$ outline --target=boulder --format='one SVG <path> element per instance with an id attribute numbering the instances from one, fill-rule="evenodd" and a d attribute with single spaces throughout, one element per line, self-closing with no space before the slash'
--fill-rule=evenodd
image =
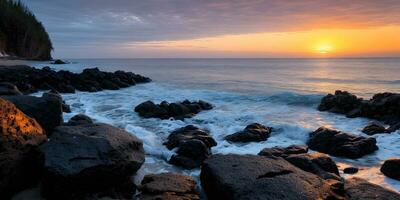
<path id="1" fill-rule="evenodd" d="M 362 132 L 368 135 L 372 135 L 382 133 L 386 133 L 388 132 L 385 127 L 381 124 L 376 122 L 373 122 L 367 125 L 367 126 L 363 128 Z"/>
<path id="2" fill-rule="evenodd" d="M 12 96 L 3 96 L 3 98 L 8 100 L 15 104 L 17 108 L 24 112 L 27 115 L 35 119 L 43 128 L 46 132 L 46 134 L 50 136 L 55 127 L 61 125 L 63 121 L 62 99 L 56 95 L 49 93 L 44 93 L 41 97 L 37 97 L 24 95 Z"/>
<path id="3" fill-rule="evenodd" d="M 305 145 L 290 145 L 292 146 L 285 147 L 281 147 L 265 148 L 258 153 L 258 155 L 265 156 L 273 156 L 286 158 L 287 157 L 290 155 L 295 154 L 300 154 L 307 153 L 308 151 L 308 147 Z"/>
<path id="4" fill-rule="evenodd" d="M 193 125 L 189 125 L 175 130 L 168 136 L 167 141 L 163 144 L 169 149 L 178 148 L 176 154 L 172 156 L 169 162 L 174 165 L 180 166 L 187 169 L 192 169 L 200 166 L 204 159 L 205 159 L 211 155 L 210 148 L 217 145 L 217 144 L 208 131 L 199 128 Z"/>
<path id="5" fill-rule="evenodd" d="M 55 129 L 50 141 L 41 146 L 45 156 L 44 173 L 42 185 L 42 194 L 49 199 L 74 199 L 79 198 L 84 195 L 110 190 L 110 188 L 114 188 L 124 182 L 140 168 L 144 161 L 144 153 L 142 141 L 121 129 L 105 124 L 82 124 L 73 126 L 60 126 Z"/>
<path id="6" fill-rule="evenodd" d="M 34 184 L 38 181 L 43 165 L 43 156 L 37 147 L 48 139 L 47 138 L 41 126 L 33 119 L 27 116 L 17 108 L 10 102 L 0 98 L 0 194 L 3 199 L 8 199 L 14 194 Z"/>
<path id="7" fill-rule="evenodd" d="M 400 158 L 391 158 L 393 159 L 389 159 L 384 162 L 380 170 L 385 176 L 398 180 L 400 180 Z"/>
<path id="8" fill-rule="evenodd" d="M 224 155 L 216 154 L 205 160 L 202 166 L 200 177 L 203 188 L 209 200 L 218 199 L 224 199 L 228 200 L 239 199 L 254 199 L 273 200 L 277 199 L 298 200 L 333 199 L 342 199 L 341 196 L 333 191 L 330 184 L 326 181 L 311 173 L 306 172 L 294 166 L 282 158 L 250 155 L 236 155 L 232 154 Z"/>
<path id="9" fill-rule="evenodd" d="M 266 141 L 270 135 L 272 131 L 272 128 L 263 125 L 258 123 L 253 123 L 247 126 L 246 126 L 244 130 L 234 133 L 225 137 L 225 141 L 226 140 L 230 142 L 255 142 Z"/>
<path id="10" fill-rule="evenodd" d="M 143 179 L 141 183 L 140 189 L 142 192 L 140 199 L 145 200 L 163 200 L 161 199 L 170 200 L 200 200 L 199 194 L 195 191 L 196 183 L 190 176 L 174 173 L 162 173 L 160 174 L 152 174 L 146 175 Z"/>
<path id="11" fill-rule="evenodd" d="M 82 114 L 78 114 L 74 116 L 65 124 L 71 126 L 72 126 L 84 124 L 92 124 L 93 122 L 91 118 L 86 115 Z"/>
<path id="12" fill-rule="evenodd" d="M 397 192 L 386 189 L 378 185 L 370 183 L 362 179 L 358 178 L 350 178 L 352 179 L 347 179 L 345 182 L 345 199 L 348 200 L 378 200 L 376 199 L 383 200 L 396 200 L 400 199 L 400 194 Z"/>
<path id="13" fill-rule="evenodd" d="M 17 87 L 13 84 L 5 82 L 1 83 L 0 84 L 0 96 L 5 95 L 22 95 L 22 94 Z"/>
<path id="14" fill-rule="evenodd" d="M 64 60 L 57 59 L 55 60 L 50 64 L 66 64 L 69 62 L 62 61 Z"/>
<path id="15" fill-rule="evenodd" d="M 366 138 L 361 136 L 357 136 L 330 129 L 324 127 L 320 127 L 315 131 L 311 133 L 308 141 L 308 145 L 310 149 L 317 151 L 335 156 L 345 157 L 354 159 L 359 158 L 365 155 L 372 153 L 378 149 L 375 138 Z"/>
<path id="16" fill-rule="evenodd" d="M 346 91 L 343 91 L 337 90 L 334 95 L 330 94 L 322 98 L 322 99 L 319 106 L 318 105 L 318 110 L 323 111 L 328 111 L 343 114 L 345 114 L 354 110 L 358 108 L 361 104 L 362 99 L 357 98 L 356 96 Z"/>
<path id="17" fill-rule="evenodd" d="M 348 167 L 344 169 L 343 172 L 343 173 L 348 174 L 355 174 L 360 170 L 358 168 L 354 167 Z"/>
<path id="18" fill-rule="evenodd" d="M 182 120 L 185 118 L 190 118 L 204 110 L 208 110 L 212 109 L 212 105 L 204 101 L 199 101 L 195 102 L 195 101 L 191 102 L 187 100 L 182 102 L 170 103 L 164 101 L 159 104 L 156 104 L 151 101 L 147 101 L 142 103 L 135 107 L 135 111 L 142 117 L 147 118 L 155 118 L 166 119 L 173 118 L 178 120 Z"/>

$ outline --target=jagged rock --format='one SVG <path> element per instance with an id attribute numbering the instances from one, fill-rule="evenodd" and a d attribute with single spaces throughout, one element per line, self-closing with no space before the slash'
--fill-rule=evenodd
<path id="1" fill-rule="evenodd" d="M 143 192 L 140 199 L 145 200 L 200 200 L 199 194 L 195 190 L 196 182 L 189 176 L 173 173 L 163 173 L 159 174 L 150 174 L 145 176 L 142 180 L 140 190 Z"/>
<path id="2" fill-rule="evenodd" d="M 367 126 L 363 128 L 362 132 L 368 135 L 372 135 L 380 133 L 387 133 L 387 132 L 386 128 L 382 125 L 376 122 L 373 122 L 367 125 Z"/>
<path id="3" fill-rule="evenodd" d="M 91 118 L 86 115 L 82 114 L 78 114 L 74 116 L 65 124 L 71 126 L 72 126 L 84 124 L 92 124 L 93 122 Z"/>
<path id="4" fill-rule="evenodd" d="M 22 95 L 22 94 L 16 86 L 10 83 L 2 82 L 4 83 L 0 83 L 0 96 L 5 95 Z"/>
<path id="5" fill-rule="evenodd" d="M 353 135 L 330 129 L 323 127 L 319 127 L 315 132 L 310 133 L 310 137 L 308 141 L 308 145 L 310 149 L 335 156 L 340 156 L 354 159 L 359 158 L 365 155 L 372 153 L 378 149 L 375 138 L 367 138 Z"/>
<path id="6" fill-rule="evenodd" d="M 348 200 L 374 200 L 378 199 L 381 200 L 396 200 L 400 199 L 400 194 L 396 192 L 386 189 L 378 185 L 370 183 L 362 179 L 358 178 L 350 178 L 352 179 L 347 179 L 345 183 L 345 199 Z"/>
<path id="7" fill-rule="evenodd" d="M 47 138 L 42 128 L 35 120 L 30 118 L 18 109 L 10 102 L 0 98 L 0 193 L 2 198 L 6 199 L 10 198 L 13 194 L 26 188 L 38 181 L 43 164 L 43 156 L 38 149 L 38 145 L 42 144 Z"/>
<path id="8" fill-rule="evenodd" d="M 41 148 L 44 153 L 45 157 L 44 173 L 42 187 L 42 192 L 45 197 L 49 199 L 75 199 L 87 194 L 96 193 L 114 188 L 131 176 L 140 168 L 144 161 L 144 153 L 142 141 L 121 129 L 105 124 L 83 124 L 72 126 L 60 126 L 55 129 L 50 141 L 42 145 Z"/>
<path id="9" fill-rule="evenodd" d="M 362 99 L 357 98 L 356 96 L 351 94 L 346 91 L 343 91 L 337 90 L 334 95 L 330 94 L 322 98 L 320 105 L 318 106 L 318 110 L 323 111 L 328 111 L 343 114 L 345 114 L 359 107 L 361 104 Z"/>
<path id="10" fill-rule="evenodd" d="M 261 199 L 266 200 L 285 199 L 289 200 L 342 199 L 340 195 L 333 191 L 331 184 L 315 175 L 304 171 L 294 166 L 282 158 L 248 155 L 234 155 L 232 154 L 224 155 L 216 154 L 204 161 L 201 171 L 200 177 L 203 188 L 209 200 L 218 199 L 224 199 L 228 200 L 241 199 Z"/>
<path id="11" fill-rule="evenodd" d="M 265 156 L 273 156 L 286 158 L 287 157 L 290 155 L 295 154 L 300 154 L 307 153 L 308 151 L 308 147 L 305 145 L 290 145 L 292 146 L 284 147 L 279 147 L 265 148 L 258 153 L 258 155 Z"/>
<path id="12" fill-rule="evenodd" d="M 393 158 L 385 161 L 380 170 L 383 174 L 391 178 L 398 180 L 400 180 L 400 159 L 398 158 Z"/>
<path id="13" fill-rule="evenodd" d="M 272 131 L 272 128 L 263 125 L 258 123 L 253 123 L 249 125 L 243 130 L 227 136 L 226 135 L 225 140 L 232 142 L 258 142 L 267 140 L 270 135 Z"/>
<path id="14" fill-rule="evenodd" d="M 348 167 L 344 169 L 343 172 L 343 173 L 348 174 L 354 174 L 358 172 L 360 170 L 358 168 L 354 167 Z"/>

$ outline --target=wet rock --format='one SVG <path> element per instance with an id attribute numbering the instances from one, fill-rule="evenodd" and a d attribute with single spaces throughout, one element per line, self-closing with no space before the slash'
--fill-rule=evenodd
<path id="1" fill-rule="evenodd" d="M 249 125 L 243 130 L 227 136 L 226 135 L 225 140 L 232 142 L 258 142 L 267 140 L 270 135 L 272 131 L 272 128 L 263 125 L 258 123 L 253 123 Z"/>
<path id="2" fill-rule="evenodd" d="M 310 137 L 308 141 L 308 145 L 310 149 L 335 156 L 345 157 L 354 159 L 359 158 L 365 155 L 372 153 L 378 149 L 375 138 L 367 138 L 353 135 L 330 129 L 323 127 L 319 127 L 315 132 L 310 133 Z"/>
<path id="3" fill-rule="evenodd" d="M 106 191 L 119 185 L 136 172 L 140 168 L 144 161 L 144 153 L 142 141 L 121 129 L 105 124 L 82 124 L 74 126 L 60 126 L 55 129 L 50 141 L 41 146 L 45 156 L 44 174 L 42 188 L 42 194 L 49 199 L 75 199 L 84 195 Z"/>
<path id="4" fill-rule="evenodd" d="M 393 158 L 385 161 L 380 170 L 385 176 L 398 180 L 400 180 L 400 159 L 398 158 Z"/>
<path id="5" fill-rule="evenodd" d="M 265 148 L 258 153 L 258 155 L 265 156 L 273 156 L 286 158 L 287 157 L 290 155 L 295 154 L 300 154 L 307 153 L 308 151 L 308 147 L 305 145 L 290 145 L 292 146 L 284 147 L 279 147 Z"/>
<path id="6" fill-rule="evenodd" d="M 140 189 L 142 192 L 140 199 L 145 200 L 196 200 L 200 199 L 198 194 L 195 190 L 196 182 L 189 176 L 173 173 L 162 173 L 160 174 L 150 174 L 145 176 L 141 183 Z"/>
<path id="7" fill-rule="evenodd" d="M 347 179 L 345 183 L 345 196 L 346 200 L 377 200 L 375 199 L 384 200 L 396 200 L 400 199 L 400 194 L 396 192 L 386 189 L 378 185 L 370 183 L 362 179 L 358 178 L 350 178 L 352 179 Z"/>
<path id="8" fill-rule="evenodd" d="M 324 199 L 342 199 L 342 197 L 333 191 L 330 184 L 326 181 L 311 173 L 306 172 L 294 166 L 282 158 L 248 155 L 234 155 L 232 154 L 224 155 L 216 154 L 204 161 L 200 175 L 201 183 L 208 199 L 262 199 L 266 200 L 285 199 L 307 200 Z"/>
<path id="9" fill-rule="evenodd" d="M 191 102 L 186 100 L 182 102 L 170 103 L 164 101 L 157 105 L 151 101 L 147 101 L 142 103 L 135 107 L 135 111 L 142 117 L 147 118 L 155 118 L 166 119 L 173 118 L 178 120 L 182 120 L 185 118 L 190 118 L 204 110 L 208 110 L 212 109 L 212 105 L 204 101 L 199 101 L 195 102 L 195 101 Z"/>
<path id="10" fill-rule="evenodd" d="M 373 122 L 367 125 L 367 126 L 363 128 L 362 132 L 368 135 L 372 135 L 382 133 L 387 133 L 387 131 L 385 127 L 381 124 L 376 122 Z"/>
<path id="11" fill-rule="evenodd" d="M 395 132 L 395 131 L 400 129 L 400 122 L 396 123 L 395 123 L 390 126 L 387 130 L 388 133 Z"/>
<path id="12" fill-rule="evenodd" d="M 50 64 L 65 64 L 69 63 L 59 59 L 55 59 L 57 60 L 53 60 L 55 61 Z"/>
<path id="13" fill-rule="evenodd" d="M 88 116 L 83 114 L 78 114 L 74 116 L 65 124 L 71 126 L 86 124 L 91 124 L 93 123 L 92 119 Z"/>
<path id="14" fill-rule="evenodd" d="M 334 95 L 330 94 L 322 98 L 322 99 L 319 106 L 318 105 L 318 110 L 323 111 L 328 111 L 343 114 L 345 114 L 352 111 L 355 112 L 353 110 L 358 108 L 361 104 L 362 99 L 360 99 L 346 91 L 343 91 L 337 90 Z"/>
<path id="15" fill-rule="evenodd" d="M 360 170 L 358 168 L 354 167 L 348 167 L 344 169 L 343 172 L 343 173 L 348 174 L 355 174 Z"/>
<path id="16" fill-rule="evenodd" d="M 6 199 L 10 198 L 13 194 L 26 188 L 37 182 L 40 175 L 43 164 L 43 156 L 37 147 L 48 139 L 47 138 L 41 126 L 34 119 L 30 118 L 18 109 L 10 102 L 0 98 L 0 190 L 1 198 Z"/>
<path id="17" fill-rule="evenodd" d="M 17 108 L 24 112 L 27 115 L 36 120 L 43 128 L 46 132 L 46 134 L 50 136 L 55 127 L 61 125 L 63 122 L 63 114 L 62 105 L 63 103 L 61 97 L 54 94 L 48 93 L 44 93 L 41 97 L 37 97 L 24 95 L 12 96 L 3 96 L 3 98 L 8 100 L 15 104 Z"/>
<path id="18" fill-rule="evenodd" d="M 0 83 L 0 96 L 3 95 L 22 95 L 22 94 L 16 86 L 10 83 L 2 82 L 4 83 Z"/>

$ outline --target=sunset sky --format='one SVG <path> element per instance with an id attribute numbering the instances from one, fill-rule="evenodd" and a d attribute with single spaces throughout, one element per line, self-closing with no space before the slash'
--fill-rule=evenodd
<path id="1" fill-rule="evenodd" d="M 281 0 L 112 0 L 23 0 L 47 29 L 55 46 L 54 57 L 69 58 L 125 58 L 150 57 L 338 57 L 400 56 L 400 0 L 328 0 L 324 1 L 312 0 L 297 1 Z"/>

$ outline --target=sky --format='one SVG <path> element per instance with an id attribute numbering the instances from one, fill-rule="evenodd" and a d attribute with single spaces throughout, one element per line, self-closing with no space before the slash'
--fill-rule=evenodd
<path id="1" fill-rule="evenodd" d="M 52 39 L 54 48 L 53 57 L 60 58 L 175 58 L 254 57 L 375 57 L 400 56 L 400 0 L 394 0 L 270 0 L 22 0 L 44 25 Z"/>

